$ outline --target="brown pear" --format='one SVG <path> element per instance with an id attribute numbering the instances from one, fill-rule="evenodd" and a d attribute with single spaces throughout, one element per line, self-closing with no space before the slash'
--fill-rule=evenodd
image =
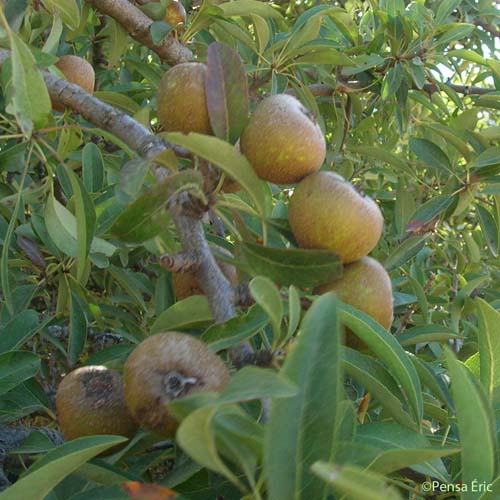
<path id="1" fill-rule="evenodd" d="M 159 84 L 157 96 L 157 112 L 159 120 L 167 132 L 179 132 L 186 133 L 193 132 L 208 134 L 212 133 L 206 100 L 205 86 L 206 70 L 205 64 L 196 62 L 188 62 L 175 65 L 164 74 Z"/>
<path id="2" fill-rule="evenodd" d="M 186 11 L 184 7 L 178 0 L 173 0 L 167 5 L 164 21 L 175 28 L 174 33 L 176 36 L 182 33 L 184 30 L 187 18 Z"/>
<path id="3" fill-rule="evenodd" d="M 177 421 L 169 413 L 165 405 L 172 400 L 196 393 L 207 391 L 221 391 L 229 379 L 229 371 L 217 355 L 203 342 L 190 335 L 176 332 L 165 332 L 150 336 L 135 348 L 126 361 L 123 371 L 125 399 L 132 416 L 141 426 L 162 436 L 170 437 L 174 435 L 178 425 Z"/>
<path id="4" fill-rule="evenodd" d="M 393 297 L 391 280 L 386 270 L 378 261 L 370 257 L 364 257 L 359 260 L 344 267 L 343 274 L 341 278 L 330 283 L 316 287 L 313 293 L 320 294 L 333 290 L 338 298 L 343 302 L 357 308 L 371 317 L 389 331 L 393 320 Z M 346 331 L 346 344 L 354 348 L 360 348 L 365 345 L 350 331 Z"/>
<path id="5" fill-rule="evenodd" d="M 304 248 L 329 250 L 338 254 L 344 264 L 353 262 L 369 254 L 380 239 L 383 226 L 383 217 L 377 204 L 370 198 L 362 195 L 348 182 L 338 175 L 331 172 L 322 171 L 307 177 L 297 185 L 289 203 L 288 219 L 293 233 L 299 245 Z"/>
<path id="6" fill-rule="evenodd" d="M 321 129 L 310 112 L 294 97 L 286 94 L 278 94 L 266 98 L 258 104 L 242 134 L 240 140 L 241 151 L 246 156 L 259 177 L 267 181 L 278 184 L 285 184 L 296 183 L 308 175 L 319 170 L 325 158 L 326 150 L 325 140 Z"/>
<path id="7" fill-rule="evenodd" d="M 93 94 L 95 83 L 95 73 L 91 64 L 84 59 L 80 57 L 72 55 L 65 55 L 60 58 L 55 65 L 62 73 L 66 79 L 68 81 L 79 86 L 88 93 Z M 52 103 L 53 109 L 60 112 L 64 112 L 65 106 L 54 99 L 52 99 Z"/>
<path id="8" fill-rule="evenodd" d="M 177 300 L 182 300 L 193 295 L 203 295 L 204 293 L 199 284 L 193 272 L 188 272 L 180 273 L 174 272 L 172 275 L 172 285 Z M 224 274 L 231 284 L 236 285 L 238 282 L 237 272 L 234 266 L 218 260 L 218 264 L 223 274 Z M 227 249 L 217 246 L 216 250 L 232 258 L 232 254 Z"/>
<path id="9" fill-rule="evenodd" d="M 124 400 L 122 376 L 118 372 L 110 370 L 103 366 L 86 366 L 72 371 L 65 376 L 58 387 L 56 395 L 56 406 L 59 424 L 64 437 L 69 440 L 84 436 L 104 434 L 118 435 L 132 437 L 135 433 L 138 427 L 129 412 Z"/>

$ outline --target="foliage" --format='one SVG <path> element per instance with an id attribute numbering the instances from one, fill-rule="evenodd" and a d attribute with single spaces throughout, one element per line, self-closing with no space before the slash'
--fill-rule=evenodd
<path id="1" fill-rule="evenodd" d="M 227 350 L 248 339 L 256 350 L 276 353 L 273 369 L 249 367 L 239 370 L 221 395 L 192 396 L 169 404 L 181 423 L 174 443 L 160 443 L 142 430 L 122 449 L 104 458 L 96 455 L 120 442 L 116 436 L 83 438 L 56 447 L 36 432 L 19 448 L 11 450 L 6 474 L 16 484 L 1 494 L 2 498 L 100 499 L 142 498 L 141 483 L 158 483 L 150 498 L 170 498 L 171 489 L 188 499 L 361 499 L 434 498 L 495 499 L 500 495 L 498 430 L 500 421 L 500 142 L 500 64 L 495 57 L 500 14 L 489 1 L 274 1 L 184 2 L 189 20 L 181 38 L 208 67 L 207 99 L 215 136 L 163 134 L 166 140 L 195 154 L 195 161 L 167 154 L 155 159 L 174 174 L 157 183 L 150 160 L 138 157 L 126 143 L 71 112 L 53 113 L 41 70 L 52 71 L 59 55 L 74 54 L 92 61 L 97 77 L 96 97 L 124 112 L 155 133 L 162 133 L 155 111 L 156 89 L 166 66 L 155 53 L 133 40 L 116 21 L 80 0 L 9 0 L 0 2 L 0 41 L 12 51 L 0 71 L 0 266 L 2 302 L 0 308 L 0 422 L 57 427 L 50 396 L 62 375 L 77 365 L 100 364 L 120 369 L 133 347 L 151 333 L 172 329 L 198 335 L 225 358 Z M 378 202 L 385 217 L 384 235 L 372 255 L 390 271 L 394 289 L 395 319 L 391 334 L 363 313 L 336 301 L 332 295 L 312 296 L 312 287 L 341 275 L 339 259 L 330 252 L 298 250 L 287 222 L 287 202 L 294 186 L 274 186 L 261 181 L 234 145 L 259 97 L 292 91 L 317 116 L 329 149 L 323 169 L 338 172 Z M 203 159 L 240 184 L 239 193 L 223 194 L 221 177 L 214 192 L 212 211 L 224 223 L 224 238 L 214 225 L 204 224 L 208 242 L 231 249 L 235 264 L 255 303 L 221 325 L 215 322 L 204 296 L 175 301 L 170 274 L 159 263 L 159 256 L 182 249 L 167 204 L 182 190 L 205 203 Z M 156 45 L 173 32 L 162 20 L 167 0 L 140 6 L 154 21 L 150 30 Z M 369 347 L 365 353 L 340 346 L 341 325 L 347 326 Z"/>

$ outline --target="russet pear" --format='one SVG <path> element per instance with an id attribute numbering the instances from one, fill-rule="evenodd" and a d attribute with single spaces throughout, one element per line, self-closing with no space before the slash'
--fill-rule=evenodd
<path id="1" fill-rule="evenodd" d="M 78 85 L 85 91 L 90 94 L 93 94 L 95 83 L 95 74 L 93 66 L 83 58 L 72 55 L 64 55 L 54 64 L 61 72 L 68 82 Z M 64 112 L 65 106 L 52 98 L 52 103 L 53 109 L 60 112 Z"/>
<path id="2" fill-rule="evenodd" d="M 240 145 L 241 151 L 247 158 L 258 176 L 262 179 L 277 184 L 285 184 L 296 183 L 309 174 L 317 171 L 325 160 L 326 148 L 325 140 L 321 129 L 310 113 L 295 97 L 285 94 L 278 94 L 267 97 L 258 104 L 240 138 Z"/>
<path id="3" fill-rule="evenodd" d="M 166 132 L 181 132 L 186 134 L 192 132 L 204 134 L 212 134 L 207 105 L 205 87 L 206 65 L 198 62 L 186 62 L 174 66 L 163 75 L 158 88 L 157 97 L 157 115 Z"/>
<path id="4" fill-rule="evenodd" d="M 125 401 L 134 419 L 145 428 L 162 436 L 171 437 L 175 434 L 178 424 L 174 417 L 169 413 L 165 405 L 172 400 L 196 393 L 207 391 L 221 391 L 229 379 L 229 371 L 220 358 L 203 342 L 191 335 L 177 332 L 165 332 L 152 335 L 137 346 L 125 362 L 123 374 Z"/>
<path id="5" fill-rule="evenodd" d="M 337 174 L 322 171 L 308 176 L 297 185 L 289 203 L 288 219 L 293 233 L 300 247 L 314 249 L 325 249 L 337 253 L 344 264 L 356 261 L 370 253 L 381 237 L 383 225 L 383 218 L 379 207 L 371 198 L 361 195 L 352 185 Z"/>

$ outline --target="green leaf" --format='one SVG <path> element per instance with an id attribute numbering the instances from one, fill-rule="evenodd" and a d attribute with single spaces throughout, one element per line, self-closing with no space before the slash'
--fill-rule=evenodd
<path id="1" fill-rule="evenodd" d="M 453 339 L 459 339 L 462 337 L 457 335 L 454 331 L 445 326 L 441 325 L 432 324 L 423 326 L 415 327 L 408 329 L 401 335 L 396 338 L 402 346 L 414 345 L 418 343 L 443 342 Z"/>
<path id="2" fill-rule="evenodd" d="M 80 297 L 75 293 L 71 291 L 70 312 L 69 335 L 68 357 L 70 365 L 75 365 L 78 361 L 85 347 L 87 336 L 87 330 L 88 324 L 83 305 L 82 306 Z"/>
<path id="3" fill-rule="evenodd" d="M 442 45 L 446 45 L 451 42 L 460 40 L 470 35 L 476 28 L 474 24 L 462 23 L 458 23 L 457 22 L 446 25 L 445 31 L 442 35 L 438 37 L 435 43 L 435 46 Z"/>
<path id="4" fill-rule="evenodd" d="M 490 483 L 494 479 L 495 468 L 496 446 L 495 427 L 493 414 L 486 395 L 484 391 L 467 368 L 460 363 L 449 349 L 445 347 L 445 354 L 451 381 L 451 391 L 457 411 L 458 428 L 461 448 L 461 465 L 462 469 L 461 480 L 463 484 L 471 485 L 473 481 Z M 480 497 L 482 493 L 469 490 L 463 494 L 464 500 L 474 500 Z"/>
<path id="5" fill-rule="evenodd" d="M 384 266 L 388 272 L 404 264 L 412 258 L 425 246 L 426 238 L 418 235 L 404 238 L 403 242 L 392 251 L 387 258 L 384 264 Z"/>
<path id="6" fill-rule="evenodd" d="M 161 43 L 175 27 L 164 21 L 156 21 L 151 24 L 149 28 L 152 40 L 154 45 L 160 45 Z"/>
<path id="7" fill-rule="evenodd" d="M 201 408 L 193 412 L 184 419 L 177 431 L 176 436 L 176 441 L 181 448 L 198 463 L 203 466 L 224 476 L 237 486 L 244 489 L 240 481 L 225 464 L 218 454 L 216 443 L 213 420 L 216 413 L 217 407 L 210 407 Z"/>
<path id="8" fill-rule="evenodd" d="M 4 394 L 17 386 L 26 380 L 37 374 L 40 368 L 40 359 L 34 354 L 27 352 L 15 351 L 11 351 L 0 355 L 0 394 Z"/>
<path id="9" fill-rule="evenodd" d="M 207 72 L 205 84 L 207 105 L 212 129 L 217 137 L 232 144 L 236 143 L 248 120 L 249 108 L 249 99 L 246 73 L 241 58 L 233 49 L 222 43 L 215 42 L 209 45 L 207 55 Z"/>
<path id="10" fill-rule="evenodd" d="M 70 29 L 75 30 L 77 29 L 80 23 L 80 10 L 78 4 L 76 0 L 44 0 L 44 5 L 53 16 L 57 12 L 60 14 L 63 21 Z"/>
<path id="11" fill-rule="evenodd" d="M 340 303 L 339 306 L 340 321 L 365 343 L 390 370 L 403 389 L 414 414 L 416 422 L 420 424 L 423 412 L 423 404 L 421 388 L 417 373 L 407 354 L 392 334 L 391 334 L 369 316 L 362 312 L 346 304 Z"/>
<path id="12" fill-rule="evenodd" d="M 120 169 L 120 179 L 118 184 L 115 189 L 115 195 L 119 202 L 125 204 L 133 202 L 137 197 L 141 191 L 143 184 L 150 169 L 151 164 L 151 160 L 139 158 L 137 159 L 130 160 Z"/>
<path id="13" fill-rule="evenodd" d="M 423 162 L 427 165 L 442 173 L 449 175 L 452 170 L 452 166 L 448 157 L 443 151 L 442 149 L 432 142 L 426 139 L 418 138 L 410 138 L 408 143 L 411 151 Z"/>
<path id="14" fill-rule="evenodd" d="M 47 122 L 51 109 L 51 104 L 48 92 L 43 77 L 38 69 L 34 58 L 29 48 L 22 39 L 10 30 L 1 11 L 0 20 L 7 32 L 11 49 L 11 81 L 8 90 L 9 101 L 7 105 L 6 110 L 15 116 L 23 133 L 27 136 L 31 135 L 33 127 L 40 128 Z"/>
<path id="15" fill-rule="evenodd" d="M 488 209 L 477 203 L 476 209 L 482 232 L 485 240 L 487 244 L 490 251 L 494 257 L 498 257 L 499 253 L 500 242 L 499 237 L 500 230 L 495 219 Z"/>
<path id="16" fill-rule="evenodd" d="M 395 487 L 387 485 L 387 480 L 381 475 L 367 471 L 357 467 L 332 464 L 324 462 L 317 462 L 312 465 L 312 472 L 336 490 L 340 495 L 346 495 L 351 499 L 376 500 L 403 500 Z"/>
<path id="17" fill-rule="evenodd" d="M 48 453 L 34 464 L 21 479 L 0 494 L 0 500 L 17 500 L 21 498 L 33 500 L 42 500 L 66 477 L 81 465 L 100 453 L 126 440 L 126 438 L 117 436 L 93 436 L 80 438 L 66 443 Z"/>
<path id="18" fill-rule="evenodd" d="M 51 194 L 48 198 L 46 203 L 44 212 L 46 228 L 49 235 L 59 250 L 71 257 L 78 257 L 77 232 L 77 221 L 74 215 L 65 207 Z M 116 247 L 110 243 L 100 238 L 94 237 L 91 244 L 90 253 L 101 253 L 108 257 L 114 254 Z"/>
<path id="19" fill-rule="evenodd" d="M 162 313 L 156 320 L 151 327 L 151 334 L 173 330 L 183 330 L 203 326 L 213 321 L 213 317 L 208 304 L 207 297 L 199 295 L 194 295 L 175 303 Z"/>
<path id="20" fill-rule="evenodd" d="M 280 373 L 299 387 L 299 394 L 294 397 L 272 401 L 269 420 L 266 428 L 264 454 L 264 472 L 267 478 L 269 495 L 270 500 L 310 499 L 323 498 L 327 488 L 311 475 L 310 466 L 318 459 L 331 457 L 334 449 L 338 409 L 342 395 L 342 381 L 340 361 L 340 332 L 336 307 L 336 302 L 332 293 L 327 293 L 316 300 L 306 314 L 301 325 L 301 332 L 293 350 L 288 355 Z"/>
<path id="21" fill-rule="evenodd" d="M 266 312 L 270 319 L 274 334 L 274 342 L 277 342 L 280 336 L 281 324 L 284 312 L 283 309 L 283 305 L 280 294 L 273 281 L 266 277 L 262 276 L 256 276 L 249 284 L 249 290 L 256 303 Z"/>
<path id="22" fill-rule="evenodd" d="M 215 351 L 227 349 L 249 339 L 266 327 L 269 322 L 269 317 L 259 305 L 253 305 L 247 313 L 239 315 L 223 323 L 217 323 L 209 327 L 202 335 L 202 340 L 208 344 Z"/>
<path id="23" fill-rule="evenodd" d="M 432 221 L 445 212 L 447 208 L 451 205 L 454 199 L 454 196 L 446 195 L 438 195 L 425 202 L 417 208 L 410 218 L 410 221 L 406 227 L 413 230 L 422 226 Z"/>
<path id="24" fill-rule="evenodd" d="M 390 69 L 384 78 L 382 86 L 381 97 L 385 100 L 395 95 L 402 83 L 404 74 L 403 68 L 400 64 L 396 64 L 395 66 Z"/>
<path id="25" fill-rule="evenodd" d="M 256 0 L 234 0 L 234 1 L 221 4 L 219 7 L 222 10 L 225 17 L 232 17 L 243 16 L 258 15 L 264 18 L 282 19 L 282 17 L 278 10 L 273 8 L 269 5 Z"/>
<path id="26" fill-rule="evenodd" d="M 17 349 L 34 336 L 46 323 L 41 323 L 37 312 L 31 309 L 27 309 L 16 315 L 6 324 L 2 326 L 0 338 L 0 353 L 4 353 L 8 351 Z"/>
<path id="27" fill-rule="evenodd" d="M 177 174 L 171 175 L 162 180 L 141 195 L 132 203 L 123 209 L 122 213 L 113 224 L 109 231 L 123 241 L 139 243 L 149 240 L 158 234 L 169 222 L 170 218 L 165 209 L 167 202 L 171 197 L 184 190 L 191 190 L 195 193 L 201 192 L 201 188 L 203 181 L 201 174 L 192 170 L 186 170 Z"/>
<path id="28" fill-rule="evenodd" d="M 480 177 L 488 176 L 496 174 L 500 169 L 500 147 L 495 146 L 487 149 L 480 154 L 473 162 L 473 174 Z"/>
<path id="29" fill-rule="evenodd" d="M 223 172 L 236 181 L 246 190 L 253 200 L 260 214 L 264 216 L 270 212 L 271 204 L 270 196 L 265 182 L 258 178 L 246 157 L 239 153 L 234 146 L 217 138 L 195 133 L 191 133 L 187 135 L 179 133 L 169 133 L 165 135 L 168 141 L 183 147 L 220 168 Z M 232 5 L 239 2 L 238 0 L 224 5 Z"/>
<path id="30" fill-rule="evenodd" d="M 294 285 L 300 287 L 312 287 L 324 283 L 330 282 L 341 277 L 342 273 L 342 264 L 340 258 L 332 252 L 324 250 L 311 250 L 290 248 L 286 249 L 269 247 L 246 242 L 241 245 L 241 252 L 244 262 L 248 264 L 248 270 L 253 275 L 264 275 L 280 285 Z"/>
<path id="31" fill-rule="evenodd" d="M 414 430 L 396 424 L 383 422 L 375 422 L 359 426 L 356 433 L 356 441 L 360 443 L 373 446 L 379 449 L 379 453 L 369 461 L 369 469 L 383 474 L 390 473 L 405 467 L 410 467 L 414 470 L 424 475 L 439 479 L 444 482 L 449 481 L 449 474 L 440 458 L 461 452 L 459 447 L 433 446 L 427 437 Z"/>
<path id="32" fill-rule="evenodd" d="M 478 334 L 480 369 L 481 381 L 486 391 L 488 397 L 494 406 L 500 401 L 500 313 L 482 299 L 478 298 L 476 301 L 478 320 Z"/>
<path id="33" fill-rule="evenodd" d="M 247 366 L 240 370 L 233 375 L 218 399 L 216 404 L 225 404 L 236 403 L 266 398 L 287 398 L 295 396 L 298 391 L 297 386 L 271 369 L 267 369 Z"/>
<path id="34" fill-rule="evenodd" d="M 436 25 L 440 25 L 444 23 L 447 19 L 450 14 L 461 4 L 461 0 L 443 0 L 437 4 L 438 7 L 436 11 L 435 19 Z"/>
<path id="35" fill-rule="evenodd" d="M 71 169 L 67 169 L 66 172 L 69 177 L 73 193 L 73 197 L 75 201 L 76 222 L 77 236 L 76 240 L 77 248 L 77 260 L 78 264 L 77 273 L 77 281 L 82 282 L 87 265 L 87 260 L 90 250 L 95 231 L 96 223 L 96 216 L 94 204 L 81 181 Z"/>
<path id="36" fill-rule="evenodd" d="M 397 384 L 392 376 L 380 362 L 373 358 L 346 347 L 342 348 L 342 364 L 346 373 L 364 387 L 382 406 L 389 415 L 396 421 L 407 427 L 415 427 L 415 422 L 405 409 L 405 405 L 404 398 Z"/>
<path id="37" fill-rule="evenodd" d="M 140 280 L 137 279 L 133 272 L 128 269 L 121 268 L 113 265 L 107 269 L 115 281 L 134 299 L 137 304 L 141 306 L 144 311 L 147 311 L 147 307 L 144 301 L 143 294 L 143 285 Z"/>
<path id="38" fill-rule="evenodd" d="M 98 192 L 102 189 L 104 181 L 104 164 L 102 154 L 96 144 L 90 142 L 83 147 L 82 154 L 82 169 L 83 183 L 87 192 L 91 193 Z"/>

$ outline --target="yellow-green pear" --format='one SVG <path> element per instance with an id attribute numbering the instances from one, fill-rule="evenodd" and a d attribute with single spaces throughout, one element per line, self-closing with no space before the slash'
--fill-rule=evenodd
<path id="1" fill-rule="evenodd" d="M 387 330 L 391 327 L 393 319 L 393 297 L 391 280 L 386 270 L 378 261 L 370 257 L 364 257 L 356 262 L 346 265 L 341 278 L 330 283 L 316 287 L 314 291 L 317 294 L 322 294 L 333 290 L 341 301 L 358 309 L 370 316 Z M 365 345 L 349 330 L 346 333 L 346 344 L 355 348 L 361 348 Z"/>
<path id="2" fill-rule="evenodd" d="M 284 94 L 278 94 L 267 97 L 258 104 L 240 138 L 240 145 L 242 153 L 246 156 L 259 177 L 267 181 L 278 184 L 285 184 L 296 183 L 306 176 L 319 170 L 325 158 L 326 146 L 323 133 L 311 114 L 295 97 Z"/>
<path id="3" fill-rule="evenodd" d="M 326 249 L 338 254 L 344 264 L 356 261 L 370 253 L 379 240 L 382 233 L 383 223 L 383 217 L 377 204 L 370 198 L 362 195 L 348 182 L 338 175 L 331 172 L 320 171 L 307 177 L 298 184 L 290 200 L 288 216 L 292 231 L 300 247 L 314 249 Z"/>
<path id="4" fill-rule="evenodd" d="M 175 65 L 164 74 L 159 84 L 157 96 L 157 115 L 166 132 L 179 132 L 186 133 L 193 132 L 208 134 L 212 133 L 206 100 L 205 84 L 206 72 L 206 65 L 198 62 L 188 62 Z"/>

